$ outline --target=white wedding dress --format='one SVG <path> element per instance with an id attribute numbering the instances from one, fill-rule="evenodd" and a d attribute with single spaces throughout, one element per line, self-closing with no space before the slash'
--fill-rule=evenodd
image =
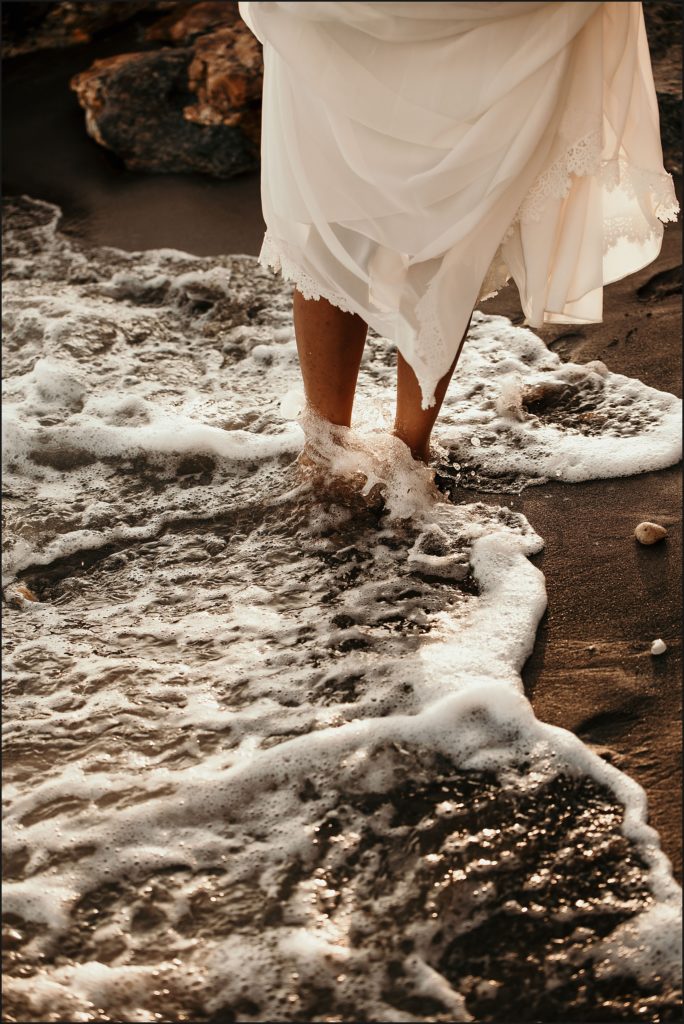
<path id="1" fill-rule="evenodd" d="M 664 221 L 675 219 L 678 208 L 671 178 L 663 169 L 657 105 L 641 2 L 510 2 L 284 2 L 241 2 L 239 13 L 264 46 L 262 201 L 267 231 L 259 260 L 293 281 L 306 298 L 321 297 L 360 316 L 379 333 L 392 339 L 418 376 L 425 406 L 432 404 L 435 385 L 450 366 L 475 303 L 514 278 L 528 324 L 600 322 L 603 286 L 649 264 L 660 252 Z"/>

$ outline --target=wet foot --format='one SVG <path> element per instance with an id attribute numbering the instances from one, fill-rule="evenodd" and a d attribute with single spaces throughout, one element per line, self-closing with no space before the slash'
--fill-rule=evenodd
<path id="1" fill-rule="evenodd" d="M 311 487 L 316 494 L 347 503 L 361 498 L 365 506 L 380 509 L 385 505 L 382 491 L 382 483 L 377 481 L 372 483 L 362 471 L 343 473 L 336 471 L 330 461 L 326 459 L 316 447 L 307 443 L 297 459 L 297 468 L 300 479 Z"/>
<path id="2" fill-rule="evenodd" d="M 412 445 L 404 438 L 399 430 L 395 427 L 391 432 L 393 437 L 395 437 L 405 445 L 409 450 L 413 459 L 426 465 L 429 464 L 431 454 L 430 449 L 429 439 L 425 442 L 420 444 Z"/>

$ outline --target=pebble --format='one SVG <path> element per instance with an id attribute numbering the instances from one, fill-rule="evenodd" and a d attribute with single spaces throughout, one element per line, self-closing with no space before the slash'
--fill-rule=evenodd
<path id="1" fill-rule="evenodd" d="M 6 593 L 6 599 L 9 604 L 17 608 L 21 608 L 25 606 L 26 602 L 38 602 L 38 598 L 29 587 L 23 584 L 17 584 Z"/>
<path id="2" fill-rule="evenodd" d="M 659 639 L 654 640 L 651 646 L 650 651 L 652 655 L 658 655 L 662 654 L 667 650 L 667 646 L 662 639 L 658 638 Z"/>
<path id="3" fill-rule="evenodd" d="M 634 532 L 634 536 L 641 545 L 651 545 L 663 539 L 667 534 L 667 529 L 658 524 L 647 521 L 639 523 Z"/>

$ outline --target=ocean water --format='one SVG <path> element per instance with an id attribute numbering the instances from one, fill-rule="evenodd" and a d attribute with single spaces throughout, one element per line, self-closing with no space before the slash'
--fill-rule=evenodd
<path id="1" fill-rule="evenodd" d="M 597 364 L 563 364 L 532 332 L 478 313 L 434 440 L 438 487 L 386 431 L 393 412 L 394 353 L 388 340 L 371 336 L 363 359 L 355 430 L 329 430 L 304 410 L 290 314 L 290 289 L 248 257 L 199 258 L 173 250 L 131 252 L 84 246 L 60 233 L 58 208 L 23 197 L 6 204 L 4 265 L 4 463 L 5 1019 L 9 1021 L 666 1021 L 680 1018 L 681 894 L 647 816 L 641 787 L 567 732 L 536 720 L 519 679 L 546 604 L 544 577 L 528 558 L 544 546 L 523 516 L 505 506 L 506 495 L 551 478 L 572 482 L 664 468 L 681 458 L 681 402 Z M 471 501 L 471 490 L 491 492 L 491 504 Z"/>

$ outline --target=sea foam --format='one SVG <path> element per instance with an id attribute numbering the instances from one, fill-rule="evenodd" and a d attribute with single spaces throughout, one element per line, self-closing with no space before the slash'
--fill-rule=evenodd
<path id="1" fill-rule="evenodd" d="M 388 430 L 393 391 L 393 354 L 388 340 L 372 336 L 364 357 L 355 430 L 327 429 L 303 408 L 287 290 L 247 257 L 203 259 L 170 250 L 137 253 L 83 248 L 59 234 L 57 208 L 25 198 L 11 203 L 6 220 L 5 484 L 8 489 L 5 584 L 10 600 L 19 582 L 33 593 L 8 612 L 5 655 L 5 910 L 9 954 L 4 996 L 15 1019 L 74 1020 L 533 1020 L 571 1004 L 577 1020 L 608 1006 L 614 1020 L 667 1018 L 676 1006 L 679 892 L 646 814 L 644 790 L 570 734 L 536 720 L 519 679 L 547 603 L 543 575 L 529 560 L 544 544 L 523 516 L 502 505 L 468 501 L 468 486 L 514 491 L 552 476 L 567 482 L 669 466 L 679 457 L 679 401 L 599 366 L 562 364 L 531 332 L 478 313 L 435 439 L 440 466 L 458 503 L 448 501 Z"/>

